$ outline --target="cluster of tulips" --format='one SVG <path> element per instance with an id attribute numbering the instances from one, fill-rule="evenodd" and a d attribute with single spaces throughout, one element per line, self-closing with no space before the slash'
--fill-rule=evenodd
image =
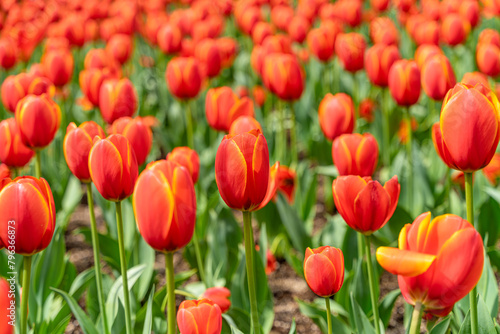
<path id="1" fill-rule="evenodd" d="M 2 107 L 0 117 L 0 249 L 0 321 L 0 333 L 64 333 L 73 316 L 84 333 L 166 333 L 170 334 L 269 333 L 273 327 L 273 297 L 266 278 L 281 264 L 288 263 L 319 298 L 311 304 L 299 300 L 301 310 L 326 333 L 384 333 L 399 293 L 407 303 L 404 325 L 410 334 L 420 333 L 423 317 L 430 333 L 497 333 L 498 287 L 491 264 L 499 267 L 500 252 L 495 248 L 500 232 L 500 193 L 496 188 L 500 170 L 500 153 L 496 153 L 500 137 L 500 85 L 493 81 L 500 73 L 500 2 L 496 0 L 369 0 L 301 0 L 294 4 L 286 0 L 165 0 L 5 1 L 0 4 L 0 71 Z M 94 267 L 80 273 L 65 252 L 64 238 L 72 213 L 80 203 L 85 190 Z M 381 268 L 396 276 L 399 288 L 380 299 Z M 156 289 L 155 250 L 165 258 L 164 288 Z M 181 254 L 191 270 L 182 273 L 173 258 Z M 473 181 L 483 176 L 490 182 L 474 189 Z M 328 223 L 313 235 L 313 223 L 323 220 Z M 323 206 L 328 213 L 316 218 L 316 206 Z M 481 199 L 479 217 L 475 211 L 474 196 Z M 299 332 L 290 316 L 289 333 Z M 87 292 L 86 311 L 78 303 Z M 97 226 L 102 215 L 107 233 Z"/>

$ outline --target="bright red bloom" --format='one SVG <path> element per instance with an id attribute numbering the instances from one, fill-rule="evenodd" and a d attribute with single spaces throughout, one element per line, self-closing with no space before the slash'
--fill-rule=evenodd
<path id="1" fill-rule="evenodd" d="M 121 117 L 113 122 L 113 123 L 108 129 L 108 134 L 120 134 L 128 139 L 135 153 L 138 165 L 142 165 L 145 161 L 151 149 L 153 140 L 153 135 L 149 124 L 141 117 L 137 117 L 133 118 L 129 117 Z"/>
<path id="2" fill-rule="evenodd" d="M 490 163 L 485 167 L 484 167 L 482 171 L 490 183 L 495 186 L 498 184 L 498 179 L 500 176 L 500 155 L 499 153 L 495 153 Z"/>
<path id="3" fill-rule="evenodd" d="M 363 69 L 364 65 L 364 55 L 366 47 L 366 43 L 364 38 L 361 34 L 352 32 L 354 33 L 345 33 L 339 34 L 336 40 L 335 45 L 335 51 L 343 67 L 346 71 L 353 72 Z"/>
<path id="4" fill-rule="evenodd" d="M 8 166 L 6 164 L 2 163 L 0 163 L 0 180 L 1 180 L 5 178 L 9 178 L 11 177 L 11 173 Z"/>
<path id="5" fill-rule="evenodd" d="M 367 75 L 370 81 L 375 85 L 384 87 L 388 85 L 388 81 L 389 71 L 391 67 L 395 62 L 401 58 L 400 54 L 397 47 L 393 45 L 376 44 L 370 48 L 366 51 L 365 58 L 365 67 Z"/>
<path id="6" fill-rule="evenodd" d="M 8 323 L 13 314 L 10 312 L 16 313 L 11 309 L 14 308 L 15 310 L 15 298 L 12 294 L 10 287 L 10 283 L 4 278 L 0 278 L 0 317 L 6 320 L 1 322 L 0 323 L 0 333 L 5 334 L 11 334 L 15 333 L 15 327 Z"/>
<path id="7" fill-rule="evenodd" d="M 46 75 L 55 86 L 60 87 L 66 85 L 70 80 L 72 76 L 73 72 L 74 62 L 73 57 L 69 49 L 61 49 L 63 48 L 55 50 L 46 52 L 43 56 L 41 62 L 43 66 Z"/>
<path id="8" fill-rule="evenodd" d="M 252 90 L 252 95 L 255 102 L 259 107 L 262 107 L 264 104 L 266 100 L 266 93 L 263 87 L 261 86 L 254 86 Z"/>
<path id="9" fill-rule="evenodd" d="M 421 79 L 420 72 L 415 61 L 410 61 L 402 58 L 394 63 L 389 72 L 389 78 L 388 82 L 390 91 L 393 98 L 400 106 L 410 106 L 418 102 L 421 90 Z"/>
<path id="10" fill-rule="evenodd" d="M 463 43 L 468 36 L 471 28 L 470 23 L 466 20 L 462 18 L 459 14 L 449 14 L 443 19 L 441 26 L 441 37 L 446 44 L 453 46 Z"/>
<path id="11" fill-rule="evenodd" d="M 500 75 L 500 49 L 497 45 L 485 43 L 478 43 L 476 50 L 476 60 L 479 70 L 483 73 L 487 75 L 494 77 Z"/>
<path id="12" fill-rule="evenodd" d="M 189 172 L 192 178 L 193 184 L 194 184 L 198 181 L 200 165 L 199 157 L 196 151 L 188 147 L 175 147 L 171 152 L 167 154 L 166 160 L 175 162 L 186 168 Z"/>
<path id="13" fill-rule="evenodd" d="M 206 289 L 201 298 L 210 300 L 220 307 L 222 313 L 227 312 L 231 305 L 231 301 L 229 299 L 231 295 L 231 291 L 224 287 L 212 287 L 207 289 Z"/>
<path id="14" fill-rule="evenodd" d="M 241 116 L 254 116 L 253 101 L 247 97 L 240 99 L 238 97 L 228 86 L 209 89 L 206 95 L 205 108 L 206 117 L 209 125 L 216 130 L 221 131 L 228 132 L 234 120 Z"/>
<path id="15" fill-rule="evenodd" d="M 347 175 L 372 176 L 378 163 L 379 148 L 375 137 L 368 133 L 362 134 L 345 134 L 338 137 L 333 141 L 332 150 L 332 158 L 340 176 Z"/>
<path id="16" fill-rule="evenodd" d="M 360 117 L 365 119 L 366 121 L 370 123 L 374 121 L 374 111 L 376 107 L 376 102 L 369 98 L 365 98 L 367 99 L 362 100 L 359 105 L 359 115 Z"/>
<path id="17" fill-rule="evenodd" d="M 305 73 L 295 56 L 288 54 L 270 54 L 265 59 L 264 66 L 262 75 L 265 86 L 272 92 L 277 95 L 280 99 L 289 101 L 299 99 L 304 89 Z"/>
<path id="18" fill-rule="evenodd" d="M 0 41 L 0 65 L 3 69 L 7 70 L 11 68 L 16 64 L 17 58 L 17 48 L 15 44 L 11 39 L 7 38 L 1 38 Z"/>
<path id="19" fill-rule="evenodd" d="M 10 118 L 0 122 L 0 161 L 11 167 L 22 167 L 29 163 L 35 152 L 26 146 L 24 144 L 21 139 L 21 135 L 19 131 L 18 127 L 14 118 Z"/>
<path id="20" fill-rule="evenodd" d="M 20 73 L 20 74 L 8 76 L 3 82 L 1 86 L 1 95 L 3 104 L 6 110 L 10 112 L 14 113 L 17 105 L 20 100 L 25 97 L 28 92 L 29 86 L 31 79 L 29 75 L 25 73 Z"/>
<path id="21" fill-rule="evenodd" d="M 451 89 L 456 83 L 456 78 L 452 67 L 447 57 L 441 54 L 437 54 L 428 58 L 424 63 L 421 69 L 421 80 L 422 88 L 429 97 L 435 100 L 442 100 L 450 88 Z"/>
<path id="22" fill-rule="evenodd" d="M 168 54 L 178 53 L 181 49 L 182 33 L 180 29 L 176 26 L 172 24 L 165 24 L 158 30 L 157 37 L 158 46 L 163 53 Z"/>
<path id="23" fill-rule="evenodd" d="M 256 129 L 260 130 L 262 133 L 262 128 L 260 124 L 253 116 L 244 115 L 237 118 L 232 122 L 230 127 L 229 132 L 230 135 L 234 135 L 250 131 Z"/>
<path id="24" fill-rule="evenodd" d="M 397 46 L 399 42 L 399 33 L 396 27 L 391 19 L 387 17 L 378 17 L 370 22 L 370 37 L 375 44 L 393 45 Z"/>
<path id="25" fill-rule="evenodd" d="M 288 25 L 287 31 L 292 40 L 298 43 L 302 43 L 305 39 L 309 30 L 311 25 L 307 19 L 301 16 L 294 16 L 291 21 L 287 23 Z"/>
<path id="26" fill-rule="evenodd" d="M 308 33 L 307 40 L 308 47 L 312 54 L 321 61 L 326 62 L 332 58 L 334 54 L 334 48 L 336 36 L 339 32 L 332 34 L 330 29 L 323 26 L 319 26 L 321 27 L 313 29 Z"/>
<path id="27" fill-rule="evenodd" d="M 133 49 L 133 45 L 131 36 L 124 34 L 114 34 L 107 42 L 105 51 L 120 64 L 124 64 L 130 57 L 132 53 Z"/>
<path id="28" fill-rule="evenodd" d="M 344 257 L 341 249 L 328 246 L 323 246 L 315 249 L 307 248 L 305 253 L 304 264 L 304 274 L 307 284 L 314 293 L 321 297 L 329 297 L 337 293 L 343 285 L 344 279 Z"/>
<path id="29" fill-rule="evenodd" d="M 354 105 L 351 97 L 343 93 L 338 93 L 334 95 L 328 93 L 321 102 L 318 109 L 318 115 L 321 128 L 326 138 L 333 141 L 337 137 L 346 133 L 352 133 L 355 123 Z"/>
<path id="30" fill-rule="evenodd" d="M 118 79 L 118 78 L 113 76 L 112 72 L 106 68 L 101 69 L 99 68 L 83 69 L 79 74 L 79 80 L 80 88 L 86 99 L 94 106 L 98 107 L 99 103 L 100 89 L 105 80 L 113 78 Z"/>
<path id="31" fill-rule="evenodd" d="M 443 54 L 443 52 L 439 46 L 432 44 L 421 44 L 417 49 L 414 57 L 416 62 L 419 69 L 422 70 L 423 64 L 429 59 L 433 56 L 437 54 Z"/>
<path id="32" fill-rule="evenodd" d="M 166 80 L 171 93 L 179 99 L 188 99 L 196 97 L 200 90 L 203 78 L 198 62 L 193 57 L 180 57 L 172 59 L 168 64 L 165 75 Z"/>
<path id="33" fill-rule="evenodd" d="M 211 78 L 216 76 L 220 73 L 221 69 L 221 55 L 217 44 L 215 40 L 207 38 L 203 40 L 196 44 L 195 51 L 195 55 L 196 59 L 199 63 L 203 72 L 207 77 Z"/>
<path id="34" fill-rule="evenodd" d="M 207 299 L 203 299 L 199 300 L 185 300 L 180 305 L 177 314 L 177 322 L 179 330 L 182 334 L 220 334 L 222 329 L 222 321 L 221 310 L 219 306 L 213 302 Z"/>
<path id="35" fill-rule="evenodd" d="M 127 78 L 123 78 L 119 80 L 115 79 L 110 79 L 106 80 L 101 84 L 99 94 L 99 108 L 104 121 L 109 124 L 122 117 L 131 117 L 137 109 L 138 100 L 136 91 L 131 81 Z"/>

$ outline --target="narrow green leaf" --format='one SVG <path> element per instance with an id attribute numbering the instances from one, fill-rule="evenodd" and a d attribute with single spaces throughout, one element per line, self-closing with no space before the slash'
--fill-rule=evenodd
<path id="1" fill-rule="evenodd" d="M 147 308 L 143 329 L 143 334 L 148 334 L 152 333 L 153 310 L 153 308 L 154 298 L 153 300 L 154 295 L 155 287 L 154 284 L 149 295 L 148 301 L 147 304 Z"/>
<path id="2" fill-rule="evenodd" d="M 69 306 L 76 319 L 80 325 L 82 329 L 85 334 L 98 334 L 98 332 L 92 321 L 90 319 L 81 308 L 78 304 L 76 300 L 64 291 L 53 288 L 50 289 L 61 295 Z"/>

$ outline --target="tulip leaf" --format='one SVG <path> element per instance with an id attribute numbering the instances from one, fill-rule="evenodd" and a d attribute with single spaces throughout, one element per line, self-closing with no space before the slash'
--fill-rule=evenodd
<path id="1" fill-rule="evenodd" d="M 133 250 L 132 259 L 134 259 L 134 253 L 136 253 L 135 259 L 136 259 L 133 263 L 133 265 L 145 264 L 146 266 L 144 271 L 141 276 L 141 280 L 137 283 L 134 289 L 138 300 L 143 300 L 151 286 L 154 274 L 155 253 L 154 249 L 150 247 L 142 237 L 138 234 L 136 234 L 136 246 Z"/>
<path id="2" fill-rule="evenodd" d="M 379 305 L 379 310 L 380 318 L 384 324 L 384 328 L 387 328 L 388 325 L 392 314 L 393 309 L 397 299 L 401 294 L 401 291 L 398 289 L 391 291 L 384 296 Z"/>
<path id="3" fill-rule="evenodd" d="M 153 314 L 153 310 L 154 298 L 153 300 L 155 289 L 155 285 L 153 284 L 151 291 L 148 298 L 146 315 L 145 317 L 143 329 L 143 334 L 149 334 L 153 332 L 152 330 Z"/>
<path id="4" fill-rule="evenodd" d="M 354 298 L 354 295 L 351 291 L 350 298 L 350 320 L 353 327 L 355 333 L 375 334 L 375 330 L 366 315 L 363 310 L 359 305 Z"/>
<path id="5" fill-rule="evenodd" d="M 432 327 L 429 334 L 446 334 L 450 325 L 451 321 L 451 317 L 449 316 L 444 318 Z"/>
<path id="6" fill-rule="evenodd" d="M 300 217 L 303 221 L 308 222 L 308 229 L 311 234 L 313 225 L 313 219 L 316 212 L 315 208 L 317 192 L 317 179 L 316 174 L 311 172 L 310 169 L 309 163 L 301 162 L 296 170 L 297 174 L 295 182 L 295 192 L 294 196 L 295 198 L 294 207 L 299 209 Z"/>
<path id="7" fill-rule="evenodd" d="M 326 307 L 322 308 L 316 303 L 309 303 L 299 299 L 295 297 L 295 300 L 298 304 L 301 313 L 313 320 L 314 323 L 320 328 L 323 333 L 327 333 L 327 328 Z M 332 319 L 332 327 L 335 328 L 335 333 L 342 334 L 349 334 L 355 332 L 339 317 L 335 315 L 337 314 L 332 314 L 331 321 Z"/>
<path id="8" fill-rule="evenodd" d="M 98 233 L 98 236 L 100 251 L 104 260 L 115 270 L 119 272 L 120 270 L 120 264 L 118 244 L 116 240 L 107 235 L 102 234 Z M 89 228 L 78 228 L 74 233 L 83 235 L 86 241 L 90 244 L 92 243 L 91 238 L 91 232 Z"/>
<path id="9" fill-rule="evenodd" d="M 486 246 L 494 246 L 496 243 L 500 234 L 500 225 L 491 222 L 496 222 L 500 221 L 500 206 L 498 202 L 494 199 L 490 197 L 480 206 L 477 222 L 477 229 L 483 238 L 488 237 Z M 491 188 L 486 190 L 487 194 Z"/>
<path id="10" fill-rule="evenodd" d="M 250 333 L 251 324 L 250 323 L 250 314 L 241 308 L 235 307 L 232 304 L 231 307 L 223 316 L 225 322 L 227 322 L 231 329 L 232 334 L 232 328 L 237 328 L 245 333 Z"/>
<path id="11" fill-rule="evenodd" d="M 490 315 L 490 312 L 487 307 L 481 295 L 479 295 L 477 301 L 478 301 L 477 305 L 478 319 L 478 333 L 485 334 L 496 334 L 495 323 L 494 325 L 493 319 Z M 461 326 L 459 334 L 467 334 L 471 333 L 471 328 L 470 309 Z"/>
<path id="12" fill-rule="evenodd" d="M 96 328 L 91 320 L 85 313 L 78 304 L 76 300 L 64 291 L 53 288 L 50 289 L 61 295 L 69 306 L 76 319 L 80 325 L 81 328 L 85 334 L 99 334 Z"/>
<path id="13" fill-rule="evenodd" d="M 296 325 L 295 318 L 292 319 L 292 324 L 291 324 L 289 333 L 287 334 L 296 334 Z"/>
<path id="14" fill-rule="evenodd" d="M 485 303 L 490 312 L 491 317 L 495 319 L 498 314 L 498 310 L 499 306 L 498 297 L 499 293 L 498 284 L 489 259 L 487 256 L 485 256 L 482 275 L 477 285 L 478 292 L 482 296 Z"/>

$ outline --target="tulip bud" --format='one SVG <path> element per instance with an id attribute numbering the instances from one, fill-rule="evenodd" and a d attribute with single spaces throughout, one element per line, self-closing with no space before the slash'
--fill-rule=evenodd
<path id="1" fill-rule="evenodd" d="M 325 62 L 329 61 L 332 57 L 334 53 L 334 49 L 335 41 L 337 33 L 333 36 L 330 30 L 324 27 L 319 27 L 310 31 L 307 37 L 307 43 L 310 50 L 313 55 L 321 61 Z"/>
<path id="2" fill-rule="evenodd" d="M 300 44 L 304 41 L 310 28 L 310 24 L 308 20 L 301 16 L 294 16 L 292 20 L 288 22 L 288 26 L 287 30 L 289 35 L 292 39 L 294 41 Z"/>
<path id="3" fill-rule="evenodd" d="M 343 67 L 346 71 L 353 72 L 363 69 L 364 63 L 364 55 L 366 47 L 366 43 L 362 34 L 356 33 L 341 33 L 337 38 L 335 44 L 335 51 Z"/>
<path id="4" fill-rule="evenodd" d="M 124 64 L 130 57 L 132 53 L 133 49 L 132 41 L 131 36 L 124 34 L 114 34 L 109 40 L 106 45 L 106 49 L 105 49 L 109 56 L 116 60 L 120 64 Z"/>
<path id="5" fill-rule="evenodd" d="M 412 224 L 406 224 L 400 232 L 398 242 L 398 248 L 384 247 L 377 248 L 376 259 L 383 268 L 393 274 L 398 275 L 399 286 L 406 301 L 413 306 L 418 302 L 423 304 L 425 312 L 435 316 L 442 317 L 450 313 L 455 303 L 467 295 L 477 284 L 482 274 L 484 261 L 484 248 L 481 236 L 469 222 L 458 216 L 449 214 L 436 217 L 431 222 L 431 213 L 427 212 L 418 216 Z"/>
<path id="6" fill-rule="evenodd" d="M 231 301 L 229 299 L 231 295 L 230 290 L 224 287 L 213 287 L 205 290 L 201 298 L 207 299 L 211 301 L 220 307 L 222 313 L 227 312 L 231 305 Z"/>
<path id="7" fill-rule="evenodd" d="M 252 211 L 256 209 L 265 198 L 268 186 L 269 178 L 269 154 L 266 140 L 259 130 L 252 130 L 252 131 L 233 136 L 227 134 L 223 139 L 216 153 L 215 168 L 215 173 L 217 185 L 221 196 L 228 206 L 234 209 L 245 211 Z"/>
<path id="8" fill-rule="evenodd" d="M 42 148 L 47 146 L 51 143 L 55 136 L 59 127 L 61 119 L 61 114 L 59 106 L 45 94 L 40 96 L 32 95 L 28 95 L 19 102 L 16 108 L 15 118 L 20 132 L 23 143 L 30 148 Z"/>
<path id="9" fill-rule="evenodd" d="M 181 49 L 182 34 L 179 28 L 172 24 L 165 24 L 158 30 L 157 39 L 158 45 L 160 49 L 163 53 L 168 54 L 178 53 Z"/>
<path id="10" fill-rule="evenodd" d="M 0 163 L 0 181 L 6 178 L 10 178 L 11 176 L 11 174 L 9 168 L 6 164 L 2 163 Z"/>
<path id="11" fill-rule="evenodd" d="M 378 163 L 379 148 L 376 139 L 369 133 L 362 134 L 345 134 L 338 137 L 333 141 L 332 150 L 332 155 L 333 161 L 337 168 L 339 175 L 347 175 L 372 176 Z"/>
<path id="12" fill-rule="evenodd" d="M 458 14 L 449 14 L 443 19 L 441 26 L 441 36 L 445 43 L 449 45 L 454 46 L 463 43 L 468 36 L 471 28 L 469 22 L 465 20 Z"/>
<path id="13" fill-rule="evenodd" d="M 205 75 L 210 78 L 217 76 L 220 72 L 221 68 L 221 58 L 220 54 L 219 49 L 215 40 L 211 39 L 206 39 L 196 44 L 195 52 L 195 56 L 202 66 L 201 67 Z"/>
<path id="14" fill-rule="evenodd" d="M 24 145 L 21 139 L 21 135 L 19 131 L 18 127 L 14 118 L 10 118 L 0 122 L 0 161 L 11 167 L 23 167 L 28 164 L 35 153 L 34 151 Z"/>
<path id="15" fill-rule="evenodd" d="M 485 87 L 489 89 L 491 89 L 488 79 L 488 77 L 484 74 L 480 72 L 466 72 L 462 78 L 461 83 L 466 84 L 473 87 L 477 85 L 477 84 L 481 84 Z M 497 96 L 499 96 L 498 93 Z"/>
<path id="16" fill-rule="evenodd" d="M 138 228 L 145 241 L 154 249 L 164 252 L 171 252 L 186 246 L 190 241 L 193 235 L 196 218 L 196 197 L 191 175 L 188 170 L 179 164 L 169 161 L 161 160 L 148 165 L 138 178 L 133 197 L 133 206 Z"/>
<path id="17" fill-rule="evenodd" d="M 63 149 L 66 162 L 71 172 L 81 181 L 85 183 L 91 182 L 91 178 L 88 163 L 90 151 L 93 145 L 93 137 L 98 136 L 104 138 L 105 134 L 101 127 L 96 123 L 92 121 L 82 123 L 78 128 L 73 122 L 68 125 L 66 134 L 64 140 Z"/>
<path id="18" fill-rule="evenodd" d="M 388 85 L 388 81 L 389 71 L 391 67 L 395 62 L 401 58 L 398 50 L 396 46 L 392 45 L 387 46 L 382 44 L 376 44 L 367 50 L 365 56 L 365 66 L 367 75 L 370 81 L 375 85 L 385 87 Z"/>
<path id="19" fill-rule="evenodd" d="M 100 89 L 102 85 L 105 80 L 113 78 L 112 73 L 106 68 L 102 69 L 96 68 L 82 70 L 79 75 L 79 80 L 80 88 L 86 99 L 94 106 L 99 106 L 99 101 Z"/>
<path id="20" fill-rule="evenodd" d="M 237 95 L 227 86 L 209 89 L 206 96 L 205 111 L 208 123 L 215 130 L 228 132 L 233 121 L 240 116 L 254 116 L 253 103 L 249 98 L 238 99 Z"/>
<path id="21" fill-rule="evenodd" d="M 394 63 L 389 72 L 389 78 L 388 82 L 390 91 L 393 98 L 400 106 L 410 106 L 418 102 L 421 90 L 421 83 L 420 72 L 415 61 L 410 61 L 402 58 Z"/>
<path id="22" fill-rule="evenodd" d="M 199 173 L 200 166 L 199 157 L 196 151 L 188 147 L 176 147 L 171 152 L 167 154 L 166 160 L 169 161 L 175 162 L 184 167 L 188 170 L 192 178 L 193 184 L 194 184 L 198 181 Z"/>
<path id="23" fill-rule="evenodd" d="M 281 99 L 289 101 L 299 99 L 304 89 L 305 73 L 298 61 L 293 55 L 287 54 L 271 54 L 266 57 L 265 60 L 262 74 L 264 83 L 267 88 Z"/>
<path id="24" fill-rule="evenodd" d="M 376 107 L 376 103 L 372 99 L 366 98 L 360 102 L 359 109 L 359 115 L 360 117 L 365 119 L 368 123 L 370 123 L 374 121 L 374 111 Z"/>
<path id="25" fill-rule="evenodd" d="M 266 93 L 263 87 L 261 86 L 254 86 L 252 90 L 252 95 L 255 102 L 259 107 L 262 107 L 264 104 L 266 100 Z"/>
<path id="26" fill-rule="evenodd" d="M 134 118 L 128 117 L 121 117 L 113 122 L 113 123 L 108 129 L 108 134 L 120 134 L 127 138 L 135 153 L 138 165 L 142 165 L 145 161 L 152 147 L 153 137 L 151 129 L 149 125 L 143 122 L 143 118 L 139 117 Z"/>
<path id="27" fill-rule="evenodd" d="M 253 116 L 248 116 L 244 115 L 237 118 L 232 122 L 229 130 L 229 134 L 232 135 L 236 135 L 241 133 L 248 132 L 252 130 L 257 129 L 262 132 L 262 128 L 260 124 Z"/>
<path id="28" fill-rule="evenodd" d="M 338 93 L 334 95 L 328 93 L 320 103 L 318 110 L 319 123 L 326 138 L 332 141 L 339 136 L 346 133 L 352 133 L 355 123 L 354 105 L 351 97 L 343 93 Z"/>
<path id="29" fill-rule="evenodd" d="M 333 196 L 336 208 L 349 227 L 357 231 L 366 235 L 370 235 L 384 226 L 392 216 L 396 208 L 400 192 L 400 187 L 397 176 L 393 177 L 382 186 L 379 182 L 371 180 L 368 176 L 366 179 L 359 176 L 349 175 L 347 176 L 341 176 L 334 180 L 332 186 Z"/>
<path id="30" fill-rule="evenodd" d="M 7 38 L 1 38 L 0 41 L 0 65 L 3 69 L 8 70 L 13 67 L 16 63 L 17 59 L 17 48 L 15 44 L 11 39 Z"/>
<path id="31" fill-rule="evenodd" d="M 198 64 L 194 58 L 190 57 L 179 57 L 173 59 L 168 63 L 165 76 L 170 92 L 179 99 L 188 99 L 196 97 L 200 90 L 203 78 Z"/>
<path id="32" fill-rule="evenodd" d="M 15 253 L 26 256 L 30 256 L 43 250 L 48 246 L 51 241 L 55 228 L 55 206 L 53 196 L 50 188 L 46 180 L 42 178 L 38 179 L 30 176 L 17 177 L 15 180 L 5 179 L 0 183 L 0 221 L 0 239 L 4 245 L 13 245 L 15 248 Z M 16 231 L 13 234 L 8 231 Z"/>
<path id="33" fill-rule="evenodd" d="M 430 44 L 439 45 L 440 35 L 440 29 L 439 24 L 435 21 L 424 21 L 416 27 L 414 32 L 413 37 L 417 45 Z"/>
<path id="34" fill-rule="evenodd" d="M 314 293 L 321 297 L 329 297 L 337 293 L 343 285 L 344 279 L 344 257 L 341 249 L 328 246 L 323 246 L 315 249 L 307 248 L 305 253 L 304 264 L 304 274 L 307 284 Z"/>
<path id="35" fill-rule="evenodd" d="M 222 321 L 221 310 L 219 306 L 213 302 L 207 299 L 202 299 L 200 300 L 185 300 L 180 305 L 177 314 L 177 322 L 179 330 L 182 334 L 199 334 L 197 328 L 203 328 L 203 334 L 220 334 L 222 330 Z"/>
<path id="36" fill-rule="evenodd" d="M 437 54 L 425 61 L 421 70 L 421 81 L 422 87 L 428 96 L 435 100 L 442 100 L 448 91 L 450 89 L 455 85 L 456 81 L 453 69 L 448 59 L 445 55 Z"/>
<path id="37" fill-rule="evenodd" d="M 432 129 L 432 136 L 436 150 L 443 161 L 451 168 L 466 172 L 471 172 L 481 169 L 489 164 L 497 148 L 500 136 L 500 104 L 495 94 L 480 84 L 473 87 L 459 83 L 453 89 L 449 91 L 444 100 L 441 112 L 440 122 L 435 124 Z"/>
<path id="38" fill-rule="evenodd" d="M 493 44 L 482 43 L 477 45 L 476 52 L 476 59 L 479 70 L 483 73 L 487 75 L 494 77 L 500 75 L 500 47 Z"/>
<path id="39" fill-rule="evenodd" d="M 438 46 L 431 44 L 423 44 L 418 47 L 415 53 L 415 60 L 419 69 L 422 70 L 423 64 L 429 59 L 433 56 L 437 54 L 443 54 L 442 50 Z"/>
<path id="40" fill-rule="evenodd" d="M 56 91 L 55 87 L 51 81 L 48 78 L 44 77 L 34 77 L 30 84 L 27 92 L 28 94 L 39 95 L 46 94 L 51 98 L 55 95 L 55 91 Z"/>
<path id="41" fill-rule="evenodd" d="M 128 140 L 122 135 L 116 134 L 103 139 L 98 137 L 94 138 L 94 144 L 90 152 L 88 161 L 90 174 L 92 180 L 100 194 L 106 199 L 112 201 L 120 201 L 130 196 L 134 190 L 134 186 L 138 176 L 138 166 L 135 154 Z"/>
<path id="42" fill-rule="evenodd" d="M 25 97 L 28 91 L 29 85 L 29 78 L 27 74 L 21 73 L 22 74 L 8 76 L 3 82 L 1 86 L 1 95 L 3 104 L 7 111 L 14 113 L 17 105 L 20 100 Z"/>
<path id="43" fill-rule="evenodd" d="M 49 51 L 43 55 L 41 63 L 42 63 L 46 75 L 55 86 L 60 87 L 66 85 L 70 80 L 72 76 L 73 72 L 73 68 L 74 64 L 73 57 L 69 49 L 59 49 L 57 50 Z"/>
<path id="44" fill-rule="evenodd" d="M 272 36 L 274 33 L 274 29 L 272 25 L 267 22 L 263 21 L 257 23 L 256 24 L 252 32 L 252 39 L 254 44 L 257 45 L 261 45 L 265 39 L 269 36 Z"/>
<path id="45" fill-rule="evenodd" d="M 101 114 L 104 120 L 109 124 L 122 117 L 131 117 L 137 109 L 137 94 L 131 81 L 127 77 L 119 80 L 115 79 L 109 79 L 103 82 L 100 88 L 99 97 L 99 106 Z"/>

